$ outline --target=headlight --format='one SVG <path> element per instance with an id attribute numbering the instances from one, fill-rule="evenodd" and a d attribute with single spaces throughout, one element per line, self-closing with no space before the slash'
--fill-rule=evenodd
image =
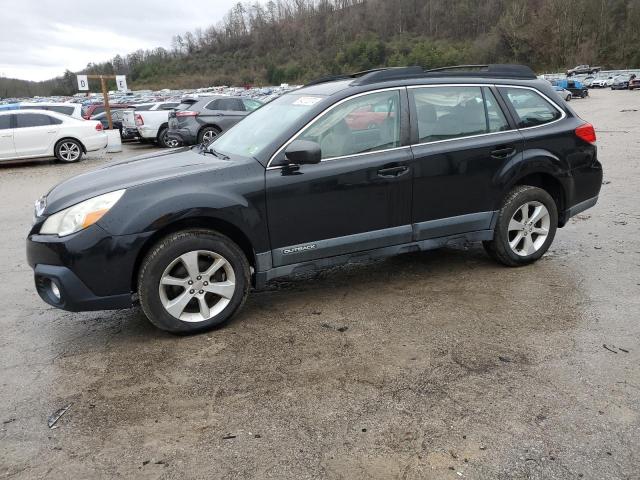
<path id="1" fill-rule="evenodd" d="M 90 226 L 95 223 L 113 207 L 126 191 L 124 189 L 95 197 L 58 212 L 46 219 L 40 231 L 40 234 L 56 234 L 61 237 L 74 233 Z"/>

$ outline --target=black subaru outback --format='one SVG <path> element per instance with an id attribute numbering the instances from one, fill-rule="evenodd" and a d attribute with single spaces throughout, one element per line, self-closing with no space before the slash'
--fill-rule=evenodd
<path id="1" fill-rule="evenodd" d="M 242 305 L 252 284 L 258 289 L 275 277 L 352 261 L 440 247 L 459 240 L 482 241 L 489 255 L 507 266 L 522 266 L 536 261 L 547 251 L 557 231 L 574 215 L 596 204 L 602 179 L 593 127 L 578 117 L 546 81 L 538 81 L 529 67 L 492 65 L 426 70 L 416 67 L 379 70 L 315 81 L 260 108 L 211 144 L 153 154 L 116 163 L 61 183 L 36 202 L 36 219 L 27 241 L 28 261 L 35 271 L 35 285 L 44 302 L 71 311 L 129 308 L 137 298 L 150 321 L 161 329 L 183 333 L 207 330 L 229 319 Z"/>

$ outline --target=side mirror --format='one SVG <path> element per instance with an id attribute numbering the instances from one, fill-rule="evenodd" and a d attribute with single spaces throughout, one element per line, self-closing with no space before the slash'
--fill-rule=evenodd
<path id="1" fill-rule="evenodd" d="M 318 164 L 321 160 L 321 148 L 319 144 L 315 142 L 303 140 L 294 140 L 285 150 L 285 158 L 287 163 L 300 165 L 305 164 Z"/>

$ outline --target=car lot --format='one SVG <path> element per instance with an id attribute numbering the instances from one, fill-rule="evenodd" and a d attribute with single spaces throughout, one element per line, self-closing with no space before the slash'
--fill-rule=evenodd
<path id="1" fill-rule="evenodd" d="M 640 324 L 640 211 L 637 188 L 640 165 L 640 113 L 630 106 L 636 92 L 595 91 L 570 105 L 596 126 L 605 176 L 600 202 L 560 230 L 549 254 L 534 266 L 508 270 L 489 260 L 479 246 L 415 254 L 321 272 L 312 280 L 302 277 L 273 282 L 267 291 L 251 295 L 243 312 L 225 328 L 196 337 L 173 337 L 152 329 L 139 310 L 74 314 L 51 309 L 37 297 L 24 255 L 24 240 L 32 215 L 33 201 L 58 181 L 104 164 L 111 156 L 90 153 L 84 162 L 67 166 L 39 160 L 0 168 L 0 219 L 5 231 L 0 240 L 0 293 L 3 297 L 0 384 L 0 478 L 346 478 L 634 478 L 640 468 L 638 429 L 640 425 Z M 70 403 L 70 408 L 51 431 L 47 425 L 47 416 Z M 119 158 L 151 151 L 153 147 L 128 143 Z"/>

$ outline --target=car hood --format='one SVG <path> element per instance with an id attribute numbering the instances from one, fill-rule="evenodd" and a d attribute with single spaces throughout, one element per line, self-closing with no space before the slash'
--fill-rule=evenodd
<path id="1" fill-rule="evenodd" d="M 193 174 L 204 171 L 223 168 L 231 165 L 232 160 L 224 160 L 211 155 L 204 155 L 199 152 L 198 147 L 186 147 L 180 149 L 148 154 L 116 162 L 110 163 L 99 169 L 73 177 L 57 185 L 47 194 L 44 215 L 49 215 L 90 198 L 106 193 L 179 176 Z"/>

